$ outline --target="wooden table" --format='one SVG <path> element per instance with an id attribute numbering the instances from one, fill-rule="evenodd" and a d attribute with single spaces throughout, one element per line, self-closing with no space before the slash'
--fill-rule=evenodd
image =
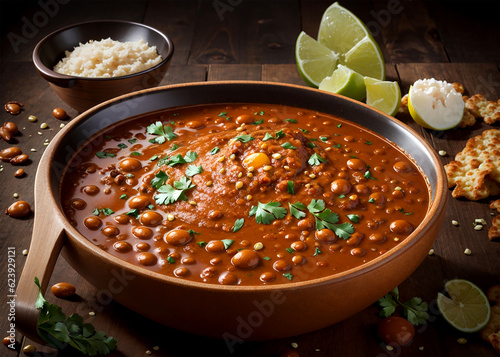
<path id="1" fill-rule="evenodd" d="M 41 38 L 55 29 L 77 22 L 94 19 L 121 19 L 141 22 L 164 31 L 175 42 L 175 54 L 169 71 L 162 84 L 202 81 L 245 79 L 304 84 L 296 69 L 294 53 L 295 40 L 302 29 L 315 38 L 322 12 L 330 5 L 330 1 L 254 1 L 250 0 L 172 1 L 83 1 L 77 0 L 25 1 L 2 1 L 1 76 L 0 104 L 15 100 L 24 103 L 23 112 L 15 117 L 1 110 L 1 121 L 15 121 L 22 133 L 16 138 L 19 147 L 30 156 L 31 162 L 25 166 L 26 177 L 14 178 L 15 167 L 4 163 L 0 178 L 0 202 L 3 210 L 15 200 L 13 194 L 18 192 L 20 198 L 33 204 L 33 186 L 37 164 L 48 142 L 58 131 L 61 122 L 51 116 L 52 108 L 63 107 L 73 119 L 78 114 L 57 97 L 36 72 L 31 60 L 32 49 Z M 434 255 L 427 257 L 420 267 L 399 287 L 404 301 L 418 295 L 430 304 L 430 323 L 418 328 L 413 344 L 400 350 L 387 351 L 377 338 L 378 308 L 374 305 L 342 322 L 319 331 L 286 339 L 240 344 L 232 355 L 244 356 L 285 355 L 292 351 L 302 356 L 494 356 L 494 351 L 475 334 L 467 335 L 455 331 L 440 317 L 436 307 L 436 296 L 447 280 L 455 278 L 469 279 L 484 289 L 500 281 L 500 243 L 488 241 L 487 232 L 493 216 L 488 206 L 490 199 L 475 202 L 450 198 L 445 222 L 434 246 Z M 496 1 L 421 1 L 376 0 L 342 2 L 369 26 L 385 55 L 388 80 L 398 80 L 404 94 L 416 79 L 432 77 L 463 84 L 468 94 L 481 93 L 491 100 L 500 98 L 500 3 Z M 59 259 L 50 284 L 65 280 L 78 286 L 78 298 L 72 301 L 58 300 L 47 293 L 50 302 L 57 301 L 68 314 L 77 311 L 88 321 L 118 339 L 118 349 L 112 356 L 142 356 L 150 349 L 154 356 L 218 356 L 231 355 L 224 342 L 186 334 L 154 323 L 113 302 L 98 301 L 97 290 L 73 271 L 63 259 Z M 33 218 L 16 219 L 0 214 L 0 245 L 2 268 L 0 327 L 5 336 L 8 329 L 7 281 L 7 250 L 15 248 L 16 275 L 19 279 L 25 259 L 21 251 L 29 247 Z M 445 165 L 462 149 L 468 139 L 491 127 L 480 120 L 472 127 L 441 132 L 434 132 L 420 128 L 407 117 L 399 118 L 415 129 L 438 150 L 446 150 L 441 162 Z M 474 218 L 484 218 L 487 223 L 485 230 L 475 231 L 473 225 Z M 13 356 L 18 353 L 1 347 L 0 355 Z M 24 345 L 32 343 L 18 334 L 17 338 Z M 34 114 L 39 120 L 32 124 L 26 119 Z M 464 345 L 456 342 L 461 336 L 468 340 Z M 465 248 L 471 249 L 472 255 L 464 255 Z M 9 145 L 1 140 L 0 150 Z M 459 226 L 452 226 L 451 220 L 458 220 Z M 96 311 L 95 317 L 87 315 L 88 311 Z M 51 350 L 37 345 L 38 351 Z M 39 128 L 45 121 L 49 129 Z"/>

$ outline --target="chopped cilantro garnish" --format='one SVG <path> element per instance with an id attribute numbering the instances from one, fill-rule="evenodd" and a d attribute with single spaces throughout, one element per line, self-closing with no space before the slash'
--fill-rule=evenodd
<path id="1" fill-rule="evenodd" d="M 197 153 L 189 150 L 183 158 L 181 154 L 177 154 L 169 158 L 167 157 L 160 159 L 157 164 L 159 166 L 168 165 L 173 167 L 174 165 L 181 164 L 190 163 L 196 160 L 197 156 Z"/>
<path id="2" fill-rule="evenodd" d="M 101 212 L 106 216 L 108 216 L 114 213 L 114 211 L 109 208 L 103 208 L 105 209 L 101 209 Z"/>
<path id="3" fill-rule="evenodd" d="M 95 208 L 92 213 L 92 215 L 97 216 L 100 214 L 100 210 L 97 208 Z"/>
<path id="4" fill-rule="evenodd" d="M 171 256 L 168 256 L 167 259 L 166 259 L 169 264 L 173 264 L 175 263 L 175 259 Z"/>
<path id="5" fill-rule="evenodd" d="M 279 139 L 287 135 L 283 132 L 283 129 L 280 130 L 275 133 L 276 140 L 277 139 Z"/>
<path id="6" fill-rule="evenodd" d="M 292 281 L 293 277 L 294 277 L 293 274 L 289 273 L 284 273 L 283 276 L 289 280 Z"/>
<path id="7" fill-rule="evenodd" d="M 233 139 L 244 143 L 254 140 L 254 138 L 250 135 L 241 135 L 236 137 Z"/>
<path id="8" fill-rule="evenodd" d="M 261 112 L 255 112 L 254 115 L 258 115 L 262 116 L 266 113 L 263 111 L 259 111 Z"/>
<path id="9" fill-rule="evenodd" d="M 263 119 L 256 121 L 250 124 L 256 125 L 259 125 L 264 123 L 264 119 Z"/>
<path id="10" fill-rule="evenodd" d="M 305 213 L 301 211 L 306 209 L 306 207 L 303 203 L 299 202 L 297 202 L 293 204 L 289 203 L 290 212 L 292 216 L 300 220 L 306 216 L 306 213 Z"/>
<path id="11" fill-rule="evenodd" d="M 133 144 L 137 142 L 139 140 L 136 138 L 132 138 L 127 140 L 130 144 Z"/>
<path id="12" fill-rule="evenodd" d="M 266 133 L 262 140 L 262 141 L 266 141 L 271 139 L 275 139 L 274 138 L 271 134 L 267 133 Z"/>
<path id="13" fill-rule="evenodd" d="M 316 153 L 315 153 L 309 158 L 308 163 L 312 166 L 318 166 L 323 162 L 324 164 L 327 160 L 322 157 Z"/>
<path id="14" fill-rule="evenodd" d="M 139 156 L 142 154 L 139 152 L 133 152 L 129 155 L 134 156 Z"/>
<path id="15" fill-rule="evenodd" d="M 360 217 L 358 215 L 354 214 L 348 214 L 347 217 L 349 220 L 355 223 L 358 223 L 360 219 Z"/>
<path id="16" fill-rule="evenodd" d="M 307 147 L 313 149 L 317 147 L 314 143 L 309 141 L 307 144 Z"/>
<path id="17" fill-rule="evenodd" d="M 414 213 L 410 212 L 405 212 L 404 208 L 401 208 L 399 211 L 403 213 L 405 214 L 403 215 L 411 215 Z"/>
<path id="18" fill-rule="evenodd" d="M 191 229 L 189 231 L 188 229 L 188 234 L 192 235 L 197 234 L 202 234 Z"/>
<path id="19" fill-rule="evenodd" d="M 370 203 L 374 203 L 375 201 L 375 199 L 373 198 L 371 198 L 367 201 Z"/>
<path id="20" fill-rule="evenodd" d="M 321 230 L 326 228 L 330 229 L 338 236 L 343 239 L 348 239 L 353 232 L 354 234 L 354 228 L 351 223 L 336 224 L 338 221 L 338 215 L 327 208 L 325 208 L 325 204 L 323 200 L 317 200 L 313 199 L 307 207 L 309 211 L 315 216 L 316 220 L 316 229 Z"/>
<path id="21" fill-rule="evenodd" d="M 289 247 L 289 248 L 284 249 L 291 254 L 294 254 L 294 249 Z"/>
<path id="22" fill-rule="evenodd" d="M 236 232 L 240 230 L 243 226 L 245 221 L 244 218 L 241 218 L 236 220 L 233 228 L 233 232 Z"/>
<path id="23" fill-rule="evenodd" d="M 159 144 L 163 144 L 166 140 L 172 140 L 178 137 L 177 136 L 173 131 L 172 127 L 168 125 L 164 125 L 159 121 L 157 121 L 147 127 L 147 133 L 149 134 L 158 135 L 158 137 L 154 138 L 154 142 Z"/>
<path id="24" fill-rule="evenodd" d="M 428 307 L 428 303 L 423 302 L 421 298 L 415 297 L 403 303 L 400 299 L 398 287 L 397 287 L 378 301 L 379 305 L 382 309 L 380 313 L 381 317 L 389 317 L 395 312 L 398 307 L 403 309 L 404 314 L 407 320 L 415 326 L 425 324 L 429 318 Z"/>
<path id="25" fill-rule="evenodd" d="M 258 205 L 252 207 L 249 213 L 249 216 L 253 216 L 255 215 L 257 223 L 262 224 L 269 224 L 276 219 L 281 219 L 285 217 L 287 213 L 286 208 L 282 207 L 280 203 L 272 201 L 266 204 L 259 202 L 258 201 Z"/>
<path id="26" fill-rule="evenodd" d="M 292 149 L 294 150 L 298 148 L 296 147 L 290 143 L 288 142 L 285 143 L 281 145 L 281 146 L 286 149 Z"/>
<path id="27" fill-rule="evenodd" d="M 263 259 L 267 261 L 271 260 L 271 258 L 267 256 L 264 256 Z"/>
<path id="28" fill-rule="evenodd" d="M 137 218 L 139 214 L 139 210 L 137 209 L 132 209 L 132 210 L 124 214 L 132 216 L 136 218 Z"/>
<path id="29" fill-rule="evenodd" d="M 201 247 L 202 247 L 207 244 L 205 241 L 201 241 L 196 243 Z"/>
<path id="30" fill-rule="evenodd" d="M 297 120 L 288 118 L 284 120 L 287 122 L 292 123 L 297 123 Z"/>
<path id="31" fill-rule="evenodd" d="M 363 177 L 365 177 L 367 179 L 371 179 L 376 180 L 376 178 L 372 176 L 370 171 L 368 170 L 364 173 Z"/>
<path id="32" fill-rule="evenodd" d="M 191 177 L 197 174 L 199 174 L 203 172 L 203 170 L 202 166 L 190 165 L 189 165 L 185 173 L 187 175 L 185 176 Z"/>
<path id="33" fill-rule="evenodd" d="M 151 184 L 154 189 L 158 189 L 161 186 L 167 181 L 169 177 L 164 171 L 160 170 L 151 181 Z"/>
<path id="34" fill-rule="evenodd" d="M 158 155 L 153 155 L 150 159 L 150 161 L 154 161 L 158 159 Z"/>
<path id="35" fill-rule="evenodd" d="M 367 140 L 366 142 L 365 140 L 365 144 L 370 145 L 372 145 L 372 142 Z"/>
<path id="36" fill-rule="evenodd" d="M 127 199 L 128 197 L 128 195 L 127 194 L 123 194 L 118 198 L 123 199 Z"/>
<path id="37" fill-rule="evenodd" d="M 300 129 L 303 133 L 307 134 L 311 131 L 304 129 L 300 128 Z"/>
<path id="38" fill-rule="evenodd" d="M 154 210 L 156 207 L 152 204 L 151 204 L 147 206 L 150 210 Z"/>
<path id="39" fill-rule="evenodd" d="M 334 148 L 341 148 L 341 144 L 336 144 L 331 146 Z"/>
<path id="40" fill-rule="evenodd" d="M 222 239 L 224 240 L 220 240 L 223 242 L 225 249 L 228 249 L 235 241 L 231 239 Z"/>
<path id="41" fill-rule="evenodd" d="M 342 123 L 339 123 L 337 126 L 337 128 L 340 128 L 342 125 Z"/>
<path id="42" fill-rule="evenodd" d="M 187 196 L 186 198 L 185 191 L 196 186 L 191 184 L 191 180 L 187 179 L 184 175 L 179 181 L 174 181 L 174 186 L 168 185 L 170 184 L 163 185 L 156 190 L 160 193 L 154 197 L 156 203 L 160 205 L 169 204 L 173 203 L 179 200 L 187 201 Z"/>
<path id="43" fill-rule="evenodd" d="M 313 255 L 314 256 L 318 256 L 316 255 L 322 254 L 322 252 L 319 247 L 315 247 L 315 251 Z"/>
<path id="44" fill-rule="evenodd" d="M 112 158 L 116 156 L 117 155 L 113 153 L 101 152 L 96 152 L 96 156 L 100 158 L 104 158 L 108 157 Z"/>
<path id="45" fill-rule="evenodd" d="M 213 155 L 220 151 L 221 150 L 217 147 L 214 147 L 210 152 L 211 155 Z"/>
<path id="46" fill-rule="evenodd" d="M 345 194 L 342 194 L 337 197 L 339 198 L 345 198 L 346 197 Z"/>
<path id="47" fill-rule="evenodd" d="M 179 146 L 176 144 L 175 144 L 170 148 L 169 152 L 170 150 L 171 152 L 176 150 Z"/>
<path id="48" fill-rule="evenodd" d="M 287 193 L 292 194 L 292 196 L 295 192 L 294 191 L 294 182 L 290 180 L 288 180 L 287 183 Z"/>
<path id="49" fill-rule="evenodd" d="M 129 147 L 127 145 L 123 143 L 120 143 L 117 145 L 118 147 L 123 149 Z"/>
<path id="50" fill-rule="evenodd" d="M 320 136 L 319 139 L 324 142 L 328 141 L 328 137 L 324 136 Z"/>

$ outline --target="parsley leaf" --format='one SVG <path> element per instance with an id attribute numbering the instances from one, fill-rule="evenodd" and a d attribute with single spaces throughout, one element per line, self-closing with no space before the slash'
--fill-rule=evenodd
<path id="1" fill-rule="evenodd" d="M 282 207 L 280 203 L 272 201 L 266 204 L 258 202 L 258 206 L 253 206 L 249 212 L 249 216 L 255 215 L 257 223 L 262 224 L 269 224 L 276 219 L 281 219 L 285 217 L 287 213 L 286 208 Z"/>
<path id="2" fill-rule="evenodd" d="M 231 239 L 222 239 L 224 240 L 220 240 L 223 242 L 225 249 L 228 249 L 235 241 Z"/>
<path id="3" fill-rule="evenodd" d="M 318 256 L 316 255 L 322 254 L 322 252 L 319 247 L 315 247 L 315 254 L 314 252 L 313 256 Z"/>
<path id="4" fill-rule="evenodd" d="M 293 204 L 289 203 L 290 212 L 292 216 L 300 220 L 306 216 L 306 213 L 305 213 L 301 211 L 306 209 L 306 207 L 303 203 L 299 202 L 297 202 Z"/>
<path id="5" fill-rule="evenodd" d="M 169 158 L 167 157 L 163 158 L 158 161 L 157 166 L 169 165 L 169 166 L 173 167 L 174 165 L 181 164 L 190 163 L 196 160 L 197 156 L 197 153 L 189 150 L 183 158 L 181 154 L 177 154 Z"/>
<path id="6" fill-rule="evenodd" d="M 195 185 L 192 185 L 190 180 L 185 177 L 181 177 L 180 181 L 174 181 L 174 187 L 168 184 L 160 186 L 157 190 L 159 194 L 153 197 L 158 205 L 170 204 L 180 200 L 187 201 L 187 196 L 186 198 L 185 191 L 195 187 Z"/>
<path id="7" fill-rule="evenodd" d="M 139 210 L 137 208 L 133 209 L 130 211 L 124 214 L 132 216 L 136 218 L 137 218 L 139 214 Z"/>
<path id="8" fill-rule="evenodd" d="M 286 122 L 293 123 L 297 123 L 297 120 L 288 118 L 289 119 L 285 119 Z"/>
<path id="9" fill-rule="evenodd" d="M 157 189 L 165 183 L 169 177 L 164 171 L 160 170 L 151 181 L 151 184 L 154 189 Z"/>
<path id="10" fill-rule="evenodd" d="M 96 152 L 96 156 L 99 158 L 104 158 L 108 157 L 112 158 L 116 156 L 117 155 L 113 153 L 101 152 Z"/>
<path id="11" fill-rule="evenodd" d="M 347 216 L 349 220 L 355 223 L 358 223 L 360 218 L 358 215 L 354 214 L 348 214 Z"/>
<path id="12" fill-rule="evenodd" d="M 376 180 L 376 178 L 372 176 L 369 170 L 367 170 L 363 176 L 363 177 L 367 179 L 371 179 Z"/>
<path id="13" fill-rule="evenodd" d="M 293 278 L 294 277 L 293 274 L 289 273 L 285 273 L 282 275 L 286 278 L 291 281 Z"/>
<path id="14" fill-rule="evenodd" d="M 327 160 L 323 158 L 319 155 L 316 153 L 315 153 L 309 158 L 308 163 L 313 166 L 313 165 L 318 166 L 323 162 L 323 163 L 327 161 Z"/>
<path id="15" fill-rule="evenodd" d="M 421 298 L 415 297 L 403 303 L 400 300 L 399 291 L 397 287 L 378 301 L 379 306 L 382 308 L 380 314 L 383 317 L 390 317 L 396 310 L 399 307 L 403 309 L 406 319 L 415 326 L 426 323 L 429 318 L 428 309 L 428 303 L 423 302 Z"/>
<path id="16" fill-rule="evenodd" d="M 281 146 L 286 149 L 292 149 L 294 150 L 298 148 L 296 147 L 290 143 L 288 142 L 285 143 L 281 145 Z"/>
<path id="17" fill-rule="evenodd" d="M 243 143 L 245 143 L 254 140 L 254 138 L 250 135 L 241 135 L 236 137 L 235 136 L 234 140 L 241 141 Z"/>
<path id="18" fill-rule="evenodd" d="M 321 230 L 326 228 L 330 229 L 339 237 L 343 239 L 348 239 L 354 231 L 354 227 L 350 223 L 336 224 L 338 221 L 338 215 L 327 208 L 325 208 L 325 204 L 323 200 L 317 200 L 313 199 L 307 207 L 309 211 L 315 216 L 316 222 L 316 229 Z"/>
<path id="19" fill-rule="evenodd" d="M 83 323 L 83 317 L 77 314 L 73 314 L 67 317 L 58 305 L 48 303 L 43 296 L 38 278 L 35 276 L 34 281 L 39 290 L 37 298 L 35 302 L 35 307 L 40 311 L 37 323 L 37 329 L 38 333 L 42 339 L 51 345 L 61 349 L 69 344 L 72 347 L 86 355 L 92 356 L 97 354 L 106 355 L 115 350 L 117 343 L 113 337 L 107 337 L 103 331 L 96 332 L 94 326 L 88 323 Z"/>
<path id="20" fill-rule="evenodd" d="M 221 150 L 217 147 L 214 147 L 210 152 L 211 155 L 213 155 L 220 151 Z"/>
<path id="21" fill-rule="evenodd" d="M 157 121 L 147 127 L 147 133 L 149 134 L 158 135 L 158 137 L 154 138 L 154 142 L 158 144 L 162 144 L 167 140 L 172 140 L 178 137 L 177 136 L 173 131 L 172 127 L 168 125 L 164 125 L 159 121 Z"/>
<path id="22" fill-rule="evenodd" d="M 245 221 L 244 218 L 241 218 L 236 220 L 233 228 L 233 232 L 236 232 L 240 230 L 244 224 Z"/>
<path id="23" fill-rule="evenodd" d="M 275 133 L 276 139 L 279 139 L 287 135 L 283 132 L 283 129 L 280 130 Z"/>
<path id="24" fill-rule="evenodd" d="M 117 145 L 118 147 L 123 149 L 129 147 L 127 145 L 123 143 L 120 143 Z"/>
<path id="25" fill-rule="evenodd" d="M 266 141 L 271 139 L 275 139 L 274 138 L 271 134 L 267 133 L 266 133 L 262 140 L 262 141 Z"/>
<path id="26" fill-rule="evenodd" d="M 294 182 L 290 180 L 288 180 L 287 183 L 287 193 L 294 195 L 293 194 L 295 193 L 294 188 Z"/>
<path id="27" fill-rule="evenodd" d="M 255 121 L 250 124 L 256 125 L 259 125 L 264 123 L 264 119 L 260 119 L 262 120 Z"/>
<path id="28" fill-rule="evenodd" d="M 197 174 L 201 174 L 203 171 L 203 170 L 202 166 L 190 165 L 189 165 L 185 173 L 187 175 L 185 176 L 191 177 Z"/>

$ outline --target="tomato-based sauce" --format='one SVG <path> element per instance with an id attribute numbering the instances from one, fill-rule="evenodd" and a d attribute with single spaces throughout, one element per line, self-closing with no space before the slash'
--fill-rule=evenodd
<path id="1" fill-rule="evenodd" d="M 303 281 L 327 276 L 353 268 L 382 255 L 408 237 L 422 221 L 427 211 L 430 197 L 429 186 L 421 171 L 403 151 L 376 134 L 349 121 L 319 112 L 280 105 L 258 104 L 220 104 L 174 108 L 149 114 L 120 123 L 92 139 L 78 151 L 68 165 L 61 184 L 62 206 L 68 219 L 82 235 L 111 254 L 137 265 L 170 276 L 206 283 L 234 285 L 278 284 Z"/>

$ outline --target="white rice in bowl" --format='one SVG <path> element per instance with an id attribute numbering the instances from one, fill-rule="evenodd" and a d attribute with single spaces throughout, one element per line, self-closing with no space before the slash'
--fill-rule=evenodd
<path id="1" fill-rule="evenodd" d="M 61 60 L 54 68 L 55 72 L 68 75 L 83 77 L 101 78 L 122 76 L 139 72 L 155 66 L 163 60 L 156 50 L 156 46 L 149 47 L 145 41 L 141 40 L 133 42 L 120 42 L 107 38 L 100 41 L 90 41 L 84 44 L 80 43 L 74 50 L 65 52 L 66 57 Z"/>

